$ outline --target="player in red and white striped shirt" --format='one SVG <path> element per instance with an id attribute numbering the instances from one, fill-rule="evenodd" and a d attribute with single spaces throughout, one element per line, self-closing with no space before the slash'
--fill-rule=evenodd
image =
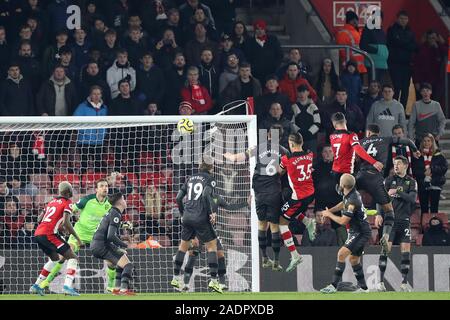
<path id="1" fill-rule="evenodd" d="M 288 272 L 293 271 L 302 260 L 300 255 L 297 251 L 293 241 L 292 234 L 288 226 L 291 219 L 297 219 L 305 224 L 311 239 L 315 239 L 315 219 L 306 217 L 304 213 L 308 210 L 308 205 L 314 201 L 314 186 L 312 178 L 312 173 L 313 153 L 309 151 L 303 151 L 303 137 L 298 133 L 289 135 L 289 146 L 291 153 L 290 155 L 284 155 L 281 159 L 280 170 L 280 174 L 288 173 L 288 178 L 292 193 L 291 199 L 284 204 L 282 208 L 282 213 L 279 224 L 281 237 L 291 254 L 291 260 L 289 265 L 286 270 Z"/>
<path id="2" fill-rule="evenodd" d="M 63 223 L 66 230 L 75 237 L 81 247 L 81 241 L 72 226 L 70 222 L 71 206 L 72 202 L 70 199 L 73 195 L 73 190 L 70 182 L 61 182 L 58 187 L 59 195 L 49 202 L 46 207 L 45 211 L 39 218 L 40 223 L 35 232 L 35 239 L 42 251 L 49 257 L 49 261 L 45 264 L 39 276 L 34 285 L 30 288 L 30 292 L 43 295 L 44 289 L 39 286 L 42 281 L 46 279 L 50 272 L 57 263 L 62 263 L 68 259 L 78 259 L 68 244 L 59 234 L 59 228 Z"/>

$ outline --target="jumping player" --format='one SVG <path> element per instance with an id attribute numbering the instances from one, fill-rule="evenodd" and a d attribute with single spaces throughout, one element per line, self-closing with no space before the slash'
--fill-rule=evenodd
<path id="1" fill-rule="evenodd" d="M 44 295 L 44 287 L 40 285 L 48 276 L 55 265 L 64 263 L 65 260 L 72 259 L 78 260 L 78 258 L 64 239 L 59 235 L 58 230 L 62 223 L 66 230 L 72 235 L 80 246 L 81 240 L 72 226 L 70 222 L 71 206 L 71 199 L 73 195 L 73 190 L 70 182 L 61 182 L 58 187 L 58 196 L 48 203 L 44 212 L 39 218 L 40 223 L 35 232 L 35 239 L 41 249 L 50 259 L 44 266 L 39 276 L 34 285 L 30 288 L 30 292 Z"/>
<path id="2" fill-rule="evenodd" d="M 219 293 L 223 293 L 222 289 L 217 278 L 218 268 L 217 245 L 217 236 L 213 225 L 215 221 L 217 210 L 217 205 L 213 200 L 213 190 L 216 184 L 212 176 L 213 166 L 203 161 L 199 168 L 199 172 L 188 179 L 178 192 L 176 200 L 182 217 L 182 223 L 181 240 L 174 262 L 174 275 L 170 284 L 179 291 L 182 287 L 182 280 L 180 274 L 185 255 L 189 248 L 191 240 L 196 236 L 206 245 L 207 253 L 207 260 L 211 278 L 208 287 L 212 290 Z M 183 197 L 187 196 L 186 202 L 183 204 Z"/>
<path id="3" fill-rule="evenodd" d="M 400 243 L 401 257 L 401 271 L 403 279 L 399 290 L 410 293 L 411 289 L 407 282 L 407 278 L 410 266 L 411 236 L 410 221 L 410 217 L 414 210 L 417 193 L 417 184 L 415 180 L 407 174 L 409 163 L 406 157 L 402 156 L 397 156 L 394 160 L 394 176 L 386 178 L 385 183 L 389 196 L 393 199 L 392 203 L 395 211 L 395 218 L 393 227 L 389 237 L 389 253 L 392 244 Z M 381 275 L 380 282 L 377 286 L 377 291 L 387 291 L 384 282 L 384 276 L 387 264 L 387 252 L 382 252 L 379 261 L 379 266 Z"/>
<path id="4" fill-rule="evenodd" d="M 319 213 L 325 218 L 329 218 L 340 225 L 345 225 L 350 224 L 350 228 L 348 238 L 345 243 L 338 252 L 336 267 L 331 284 L 319 291 L 323 293 L 328 294 L 336 292 L 338 284 L 341 280 L 345 267 L 345 261 L 348 256 L 358 283 L 359 289 L 355 292 L 369 292 L 366 284 L 362 267 L 360 263 L 360 259 L 363 253 L 364 247 L 368 242 L 371 236 L 371 228 L 366 216 L 360 195 L 355 187 L 356 182 L 354 177 L 349 174 L 343 174 L 340 179 L 340 191 L 343 195 L 343 201 L 331 209 L 327 209 Z M 343 210 L 343 216 L 338 216 L 333 214 L 340 211 Z"/>
<path id="5" fill-rule="evenodd" d="M 129 284 L 132 279 L 133 265 L 127 256 L 126 252 L 123 248 L 127 248 L 127 244 L 118 237 L 122 215 L 127 206 L 126 202 L 123 197 L 123 193 L 118 192 L 109 197 L 109 203 L 113 206 L 102 219 L 96 231 L 90 244 L 90 248 L 94 257 L 105 260 L 110 266 L 116 268 L 116 278 L 115 287 L 113 290 L 113 294 L 120 295 L 136 295 L 130 288 Z"/>
<path id="6" fill-rule="evenodd" d="M 384 251 L 389 252 L 388 242 L 394 221 L 394 211 L 391 199 L 385 187 L 383 173 L 376 170 L 366 162 L 363 162 L 359 171 L 356 177 L 357 189 L 367 191 L 374 199 L 376 203 L 380 205 L 385 215 L 384 220 L 383 235 L 380 241 Z M 394 144 L 400 144 L 407 145 L 415 154 L 417 149 L 413 141 L 404 138 L 392 137 L 379 137 L 380 129 L 377 124 L 369 124 L 367 127 L 366 137 L 361 140 L 361 145 L 367 152 L 370 155 L 384 166 L 387 164 L 390 147 Z M 380 227 L 383 221 L 380 210 L 376 218 L 376 226 Z"/>
<path id="7" fill-rule="evenodd" d="M 309 151 L 303 151 L 303 138 L 300 133 L 289 134 L 289 146 L 291 153 L 290 155 L 285 155 L 281 158 L 280 173 L 282 175 L 287 172 L 290 186 L 292 190 L 291 198 L 282 206 L 281 213 L 279 220 L 280 229 L 282 238 L 291 255 L 290 263 L 285 272 L 293 271 L 297 265 L 301 263 L 302 259 L 295 247 L 291 231 L 289 229 L 289 221 L 294 218 L 304 222 L 307 228 L 314 230 L 316 229 L 314 218 L 309 218 L 304 215 L 309 205 L 314 201 L 314 186 L 312 176 L 313 153 Z"/>

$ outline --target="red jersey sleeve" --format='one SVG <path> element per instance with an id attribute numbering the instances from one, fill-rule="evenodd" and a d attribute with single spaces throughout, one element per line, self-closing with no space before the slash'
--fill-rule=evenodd
<path id="1" fill-rule="evenodd" d="M 377 161 L 374 159 L 368 154 L 367 153 L 362 146 L 358 144 L 359 145 L 355 145 L 354 150 L 359 157 L 369 163 L 373 165 Z"/>
<path id="2" fill-rule="evenodd" d="M 355 133 L 351 133 L 349 136 L 351 146 L 353 147 L 353 146 L 361 144 L 359 142 L 359 140 L 358 135 Z"/>
<path id="3" fill-rule="evenodd" d="M 67 200 L 65 203 L 63 210 L 63 211 L 69 213 L 69 215 L 72 211 L 72 202 L 71 200 Z"/>
<path id="4" fill-rule="evenodd" d="M 286 170 L 287 166 L 287 156 L 285 155 L 283 156 L 282 156 L 280 164 L 280 168 L 284 170 Z"/>

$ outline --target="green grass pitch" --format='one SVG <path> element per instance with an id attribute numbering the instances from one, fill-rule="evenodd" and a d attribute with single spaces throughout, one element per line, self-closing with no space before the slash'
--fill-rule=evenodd
<path id="1" fill-rule="evenodd" d="M 49 294 L 43 297 L 29 294 L 17 295 L 0 295 L 0 300 L 450 300 L 450 292 L 413 292 L 409 293 L 397 292 L 392 292 L 378 293 L 376 292 L 363 294 L 341 293 L 326 295 L 319 293 L 281 292 L 246 293 L 227 292 L 223 294 L 207 293 L 142 293 L 133 297 L 123 296 L 116 296 L 105 294 L 83 294 L 79 297 L 72 297 L 56 294 Z"/>

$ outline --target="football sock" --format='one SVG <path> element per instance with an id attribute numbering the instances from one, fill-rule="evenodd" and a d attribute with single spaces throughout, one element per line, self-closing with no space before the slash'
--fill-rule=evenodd
<path id="1" fill-rule="evenodd" d="M 390 234 L 394 221 L 394 213 L 392 210 L 390 211 L 385 212 L 384 222 L 383 231 L 383 235 L 386 234 Z"/>
<path id="2" fill-rule="evenodd" d="M 362 289 L 367 290 L 367 287 L 364 274 L 363 269 L 360 263 L 359 263 L 356 265 L 352 266 L 353 271 L 358 283 L 358 284 Z"/>
<path id="3" fill-rule="evenodd" d="M 174 274 L 175 276 L 179 276 L 180 275 L 180 271 L 183 263 L 184 262 L 184 258 L 186 253 L 179 250 L 178 250 L 176 254 L 176 255 L 174 263 Z"/>
<path id="4" fill-rule="evenodd" d="M 110 288 L 114 287 L 115 284 L 116 270 L 114 267 L 109 267 L 108 265 L 107 269 L 107 273 L 108 283 L 107 287 Z"/>
<path id="5" fill-rule="evenodd" d="M 184 269 L 184 282 L 185 284 L 189 284 L 191 277 L 193 273 L 193 269 L 197 261 L 198 256 L 198 252 L 196 252 L 197 254 L 194 253 L 194 255 L 189 255 L 188 260 Z"/>
<path id="6" fill-rule="evenodd" d="M 339 260 L 336 264 L 335 272 L 334 272 L 332 280 L 332 285 L 336 288 L 337 288 L 337 284 L 342 281 L 342 275 L 345 269 L 345 262 L 339 262 Z"/>
<path id="7" fill-rule="evenodd" d="M 379 258 L 379 262 L 380 276 L 380 281 L 383 282 L 384 282 L 384 276 L 387 265 L 387 260 L 388 258 L 386 254 L 381 254 Z"/>
<path id="8" fill-rule="evenodd" d="M 46 281 L 47 283 L 51 283 L 58 274 L 62 267 L 64 263 L 65 262 L 58 262 L 52 269 L 50 273 L 47 277 Z"/>
<path id="9" fill-rule="evenodd" d="M 219 282 L 223 284 L 224 283 L 225 283 L 226 265 L 225 261 L 225 257 L 222 257 L 218 258 L 218 270 Z"/>
<path id="10" fill-rule="evenodd" d="M 133 265 L 132 263 L 128 263 L 123 269 L 123 271 L 121 275 L 121 287 L 120 285 L 121 290 L 128 290 L 129 288 L 129 284 L 132 279 Z"/>
<path id="11" fill-rule="evenodd" d="M 53 261 L 49 260 L 44 266 L 35 283 L 35 284 L 39 285 L 41 282 L 47 278 L 51 271 L 58 263 Z"/>
<path id="12" fill-rule="evenodd" d="M 115 288 L 118 288 L 118 290 L 121 286 L 121 279 L 123 271 L 123 269 L 119 267 L 116 268 L 115 283 Z"/>
<path id="13" fill-rule="evenodd" d="M 207 252 L 207 257 L 208 265 L 210 272 L 211 277 L 212 279 L 216 279 L 217 277 L 218 268 L 218 264 L 217 251 L 209 251 L 211 252 Z"/>
<path id="14" fill-rule="evenodd" d="M 78 264 L 78 260 L 76 259 L 69 259 L 67 263 L 66 276 L 64 285 L 69 287 L 72 288 L 73 282 L 75 278 L 77 268 Z"/>
<path id="15" fill-rule="evenodd" d="M 272 248 L 274 252 L 274 259 L 275 261 L 279 261 L 279 257 L 281 244 L 281 236 L 279 231 L 277 232 L 273 232 L 272 235 Z"/>
<path id="16" fill-rule="evenodd" d="M 407 278 L 410 267 L 410 252 L 402 252 L 401 255 L 401 270 L 402 276 L 403 278 L 402 283 L 406 284 L 407 282 Z"/>
<path id="17" fill-rule="evenodd" d="M 289 251 L 291 253 L 291 257 L 293 257 L 299 255 L 296 249 L 293 239 L 292 234 L 287 225 L 280 225 L 281 238 L 282 238 L 286 247 Z"/>
<path id="18" fill-rule="evenodd" d="M 258 230 L 258 237 L 259 247 L 261 251 L 263 257 L 267 257 L 266 249 L 267 245 L 267 241 L 266 232 L 265 230 Z"/>

